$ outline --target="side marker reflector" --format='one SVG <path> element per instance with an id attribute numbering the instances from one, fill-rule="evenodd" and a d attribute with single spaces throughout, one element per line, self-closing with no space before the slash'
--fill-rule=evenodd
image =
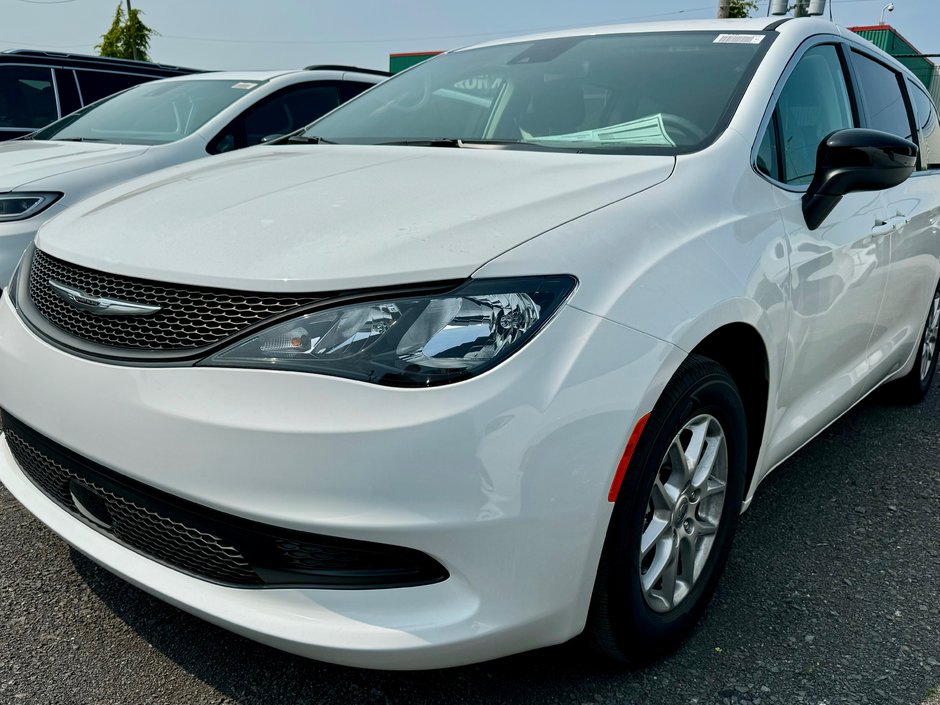
<path id="1" fill-rule="evenodd" d="M 650 415 L 649 412 L 638 420 L 629 439 L 622 457 L 619 463 L 609 491 L 608 498 L 608 502 L 615 502 L 619 493 L 621 485 L 637 444 Z"/>

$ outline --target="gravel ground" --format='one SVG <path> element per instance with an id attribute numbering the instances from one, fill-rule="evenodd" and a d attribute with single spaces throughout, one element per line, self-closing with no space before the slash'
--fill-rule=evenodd
<path id="1" fill-rule="evenodd" d="M 231 704 L 249 705 L 483 703 L 663 705 L 866 704 L 940 705 L 940 425 L 940 394 L 936 391 L 924 404 L 913 409 L 866 402 L 787 463 L 761 488 L 751 510 L 743 518 L 728 569 L 714 601 L 695 633 L 675 655 L 653 666 L 631 671 L 603 663 L 576 642 L 475 666 L 434 672 L 396 673 L 355 670 L 301 659 L 247 641 L 174 609 L 129 586 L 65 546 L 0 489 L 0 702 L 60 705 Z"/>

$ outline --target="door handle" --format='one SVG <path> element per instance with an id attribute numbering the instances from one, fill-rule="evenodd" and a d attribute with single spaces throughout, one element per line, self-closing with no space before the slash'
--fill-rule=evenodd
<path id="1" fill-rule="evenodd" d="M 901 227 L 908 222 L 908 218 L 901 215 L 897 215 L 886 220 L 880 219 L 876 219 L 875 223 L 869 235 L 869 238 L 876 239 L 887 235 Z"/>

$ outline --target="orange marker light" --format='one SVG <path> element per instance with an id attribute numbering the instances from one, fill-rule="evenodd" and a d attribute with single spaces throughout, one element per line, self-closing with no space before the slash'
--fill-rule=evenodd
<path id="1" fill-rule="evenodd" d="M 623 479 L 643 430 L 651 414 L 647 413 L 638 420 L 632 433 L 629 439 L 622 457 L 619 463 L 609 491 L 608 498 L 608 502 L 615 502 L 617 498 Z"/>

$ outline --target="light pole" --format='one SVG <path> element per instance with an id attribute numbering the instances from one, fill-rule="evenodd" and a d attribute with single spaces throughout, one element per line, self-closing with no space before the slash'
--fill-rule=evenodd
<path id="1" fill-rule="evenodd" d="M 881 14 L 880 23 L 883 26 L 885 22 L 885 13 L 888 12 L 888 13 L 893 12 L 894 8 L 893 3 L 889 2 L 883 9 Z"/>
<path id="2" fill-rule="evenodd" d="M 131 12 L 132 10 L 131 4 L 131 0 L 126 0 L 127 9 L 128 13 L 128 25 L 130 25 Z M 138 56 L 137 52 L 136 43 L 132 43 L 133 60 L 138 60 Z"/>

